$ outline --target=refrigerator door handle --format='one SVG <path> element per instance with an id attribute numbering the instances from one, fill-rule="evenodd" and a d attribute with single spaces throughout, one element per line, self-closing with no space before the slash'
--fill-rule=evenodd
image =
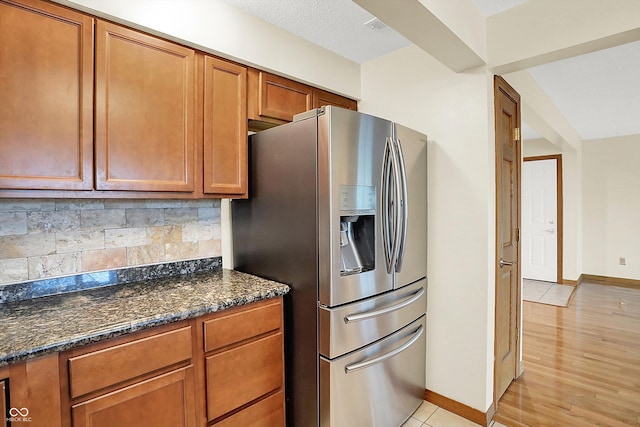
<path id="1" fill-rule="evenodd" d="M 416 292 L 406 297 L 402 302 L 389 305 L 380 309 L 372 310 L 353 314 L 349 314 L 344 317 L 344 322 L 348 323 L 365 320 L 389 313 L 405 307 L 413 303 L 419 299 L 424 295 L 425 291 L 424 286 Z"/>
<path id="2" fill-rule="evenodd" d="M 391 273 L 395 267 L 398 260 L 401 243 L 402 235 L 401 229 L 403 220 L 402 221 L 400 206 L 402 202 L 402 186 L 400 164 L 397 147 L 392 137 L 390 140 L 392 158 L 394 185 L 395 192 L 394 197 L 394 227 L 392 253 L 391 263 L 392 269 Z"/>
<path id="3" fill-rule="evenodd" d="M 395 356 L 404 351 L 410 347 L 420 338 L 424 331 L 424 327 L 422 325 L 414 332 L 411 339 L 401 346 L 389 352 L 373 358 L 345 366 L 345 373 L 347 374 L 382 362 Z"/>
<path id="4" fill-rule="evenodd" d="M 389 185 L 391 179 L 392 159 L 391 152 L 392 148 L 390 138 L 387 138 L 385 146 L 382 165 L 381 204 L 381 214 L 383 241 L 385 259 L 388 274 L 393 273 L 393 252 L 395 249 L 392 250 L 392 237 L 391 220 L 390 216 L 392 204 Z"/>
<path id="5" fill-rule="evenodd" d="M 395 272 L 400 272 L 402 268 L 406 244 L 407 234 L 408 208 L 408 198 L 407 177 L 405 163 L 400 140 L 398 138 L 397 143 L 397 148 L 400 168 L 401 184 L 399 185 L 402 195 L 399 205 L 399 210 L 401 210 L 401 230 L 399 233 L 401 236 L 395 268 Z"/>

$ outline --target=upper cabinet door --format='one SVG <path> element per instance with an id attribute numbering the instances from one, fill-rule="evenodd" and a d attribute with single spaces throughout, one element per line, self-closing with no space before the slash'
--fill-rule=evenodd
<path id="1" fill-rule="evenodd" d="M 357 111 L 357 102 L 353 100 L 333 93 L 318 89 L 314 89 L 313 94 L 313 108 L 319 108 L 327 105 L 340 107 L 352 110 Z"/>
<path id="2" fill-rule="evenodd" d="M 249 97 L 249 102 L 252 110 L 250 119 L 263 120 L 275 119 L 282 121 L 279 123 L 292 121 L 295 114 L 307 111 L 312 108 L 312 87 L 281 77 L 257 70 L 252 69 L 250 79 L 257 83 L 257 87 L 255 91 L 253 90 Z"/>
<path id="3" fill-rule="evenodd" d="M 246 105 L 247 89 L 247 73 L 246 68 L 229 62 L 211 57 L 205 55 L 204 62 L 204 153 L 204 193 L 226 195 L 247 195 L 247 109 Z"/>
<path id="4" fill-rule="evenodd" d="M 30 0 L 13 1 L 0 0 L 0 188 L 15 189 L 87 190 L 93 187 L 93 19 L 80 13 L 47 3 Z"/>
<path id="5" fill-rule="evenodd" d="M 194 192 L 195 137 L 194 126 L 195 52 L 190 49 L 105 22 L 97 21 L 96 42 L 96 190 L 173 191 Z"/>

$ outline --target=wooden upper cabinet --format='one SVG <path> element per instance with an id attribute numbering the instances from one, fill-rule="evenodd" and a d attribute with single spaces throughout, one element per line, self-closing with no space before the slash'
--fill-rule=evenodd
<path id="1" fill-rule="evenodd" d="M 247 71 L 245 67 L 209 56 L 204 56 L 204 146 L 203 150 L 204 172 L 204 194 L 211 194 L 244 196 L 247 192 L 247 92 Z"/>
<path id="2" fill-rule="evenodd" d="M 329 105 L 357 111 L 357 102 L 353 100 L 333 93 L 318 89 L 314 89 L 313 94 L 313 108 L 318 108 Z"/>
<path id="3" fill-rule="evenodd" d="M 263 129 L 292 121 L 295 115 L 309 110 L 327 105 L 332 105 L 357 111 L 357 102 L 351 99 L 262 71 L 250 68 L 248 76 L 248 116 L 250 124 L 250 129 L 258 131 Z"/>
<path id="4" fill-rule="evenodd" d="M 173 191 L 194 192 L 195 140 L 195 52 L 191 49 L 109 23 L 97 21 L 96 30 L 96 103 L 95 110 L 96 190 Z"/>
<path id="5" fill-rule="evenodd" d="M 0 0 L 0 189 L 13 189 L 89 190 L 93 184 L 93 18 L 49 3 L 31 0 L 10 1 Z"/>
<path id="6" fill-rule="evenodd" d="M 292 121 L 294 115 L 312 109 L 312 87 L 262 71 L 254 69 L 250 69 L 249 81 L 250 83 L 250 94 L 248 98 L 249 108 L 249 119 L 255 120 L 274 121 L 274 123 L 282 123 Z"/>

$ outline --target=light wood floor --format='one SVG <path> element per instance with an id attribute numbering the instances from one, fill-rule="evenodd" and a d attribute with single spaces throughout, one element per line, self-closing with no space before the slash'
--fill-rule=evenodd
<path id="1" fill-rule="evenodd" d="M 564 308 L 524 301 L 523 316 L 523 346 L 524 374 L 512 383 L 500 401 L 494 420 L 511 427 L 566 426 L 640 426 L 640 290 L 593 284 L 582 282 L 568 308 Z"/>

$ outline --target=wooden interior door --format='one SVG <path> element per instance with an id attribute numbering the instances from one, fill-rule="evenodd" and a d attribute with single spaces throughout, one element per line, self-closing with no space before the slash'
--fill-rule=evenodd
<path id="1" fill-rule="evenodd" d="M 500 77 L 496 76 L 494 80 L 495 107 L 496 159 L 496 264 L 495 335 L 494 388 L 496 403 L 517 375 L 519 361 L 518 334 L 520 295 L 520 248 L 519 235 L 520 213 L 520 172 L 521 156 L 519 136 L 520 122 L 520 95 Z"/>
<path id="2" fill-rule="evenodd" d="M 98 21 L 96 27 L 96 138 L 96 188 L 100 190 L 166 191 L 194 192 L 195 138 L 195 52 L 191 49 L 109 23 Z"/>
<path id="3" fill-rule="evenodd" d="M 87 190 L 93 189 L 93 19 L 83 14 L 42 1 L 24 0 L 19 2 L 0 0 L 0 188 L 15 189 Z"/>

